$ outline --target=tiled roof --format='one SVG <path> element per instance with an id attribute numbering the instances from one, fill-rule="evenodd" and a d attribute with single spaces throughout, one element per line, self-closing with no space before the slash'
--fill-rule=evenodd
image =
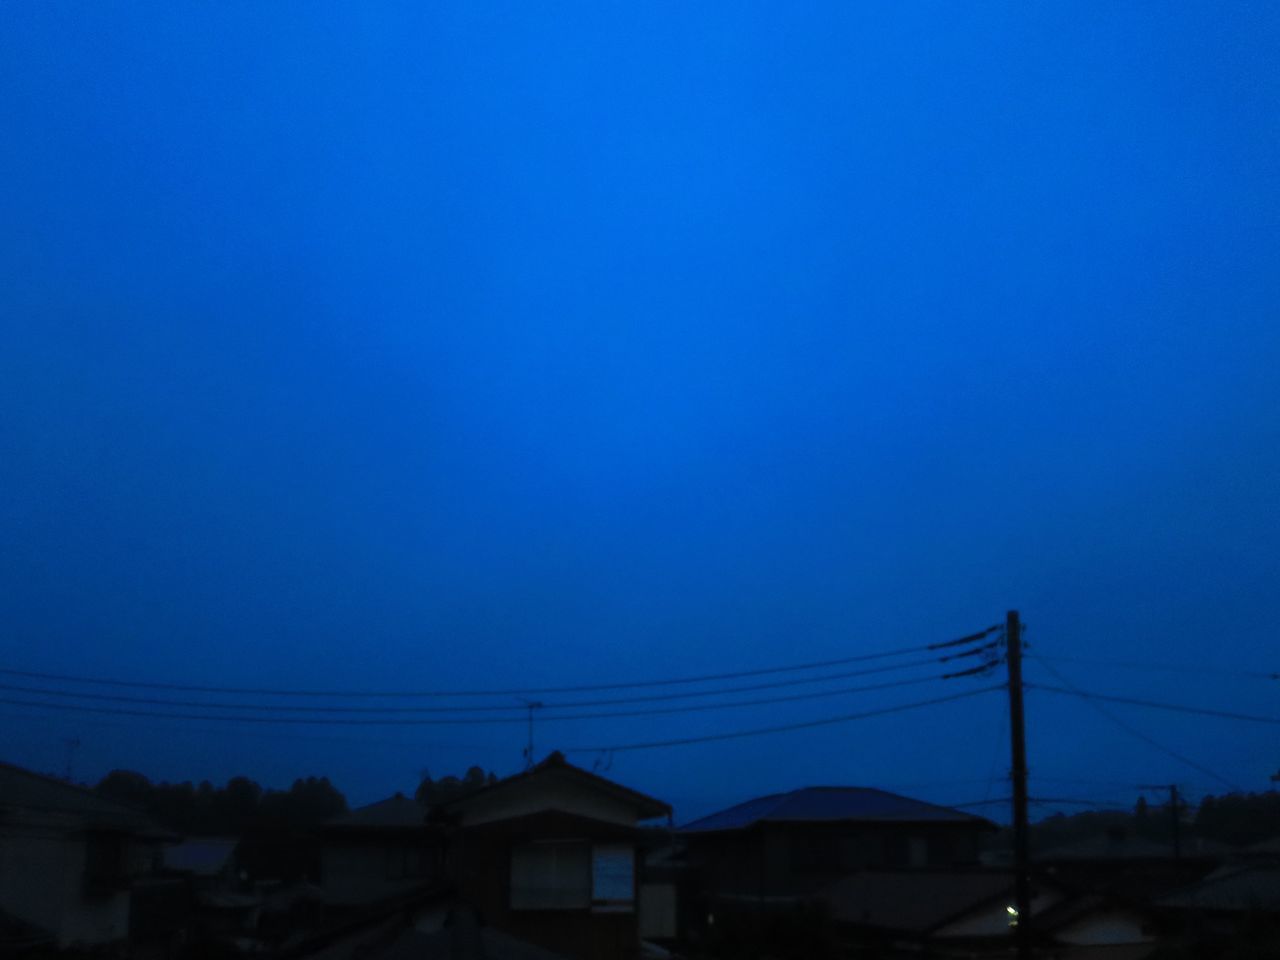
<path id="1" fill-rule="evenodd" d="M 809 787 L 753 799 L 686 824 L 681 829 L 686 832 L 706 832 L 744 829 L 761 822 L 813 822 L 836 821 L 889 822 L 940 822 L 988 824 L 984 818 L 873 788 L 857 787 Z"/>
<path id="2" fill-rule="evenodd" d="M 648 820 L 671 815 L 672 809 L 669 804 L 579 767 L 567 761 L 561 752 L 555 750 L 542 761 L 525 771 L 505 778 L 443 805 L 444 809 L 456 809 L 471 803 L 476 797 L 485 797 L 550 773 L 569 776 L 595 789 L 618 798 L 634 806 L 638 820 Z"/>
<path id="3" fill-rule="evenodd" d="M 45 930 L 0 910 L 0 954 L 13 954 L 46 944 L 52 943 L 54 936 Z"/>
<path id="4" fill-rule="evenodd" d="M 187 839 L 180 843 L 168 846 L 163 853 L 164 866 L 168 869 L 208 877 L 214 876 L 224 869 L 230 861 L 238 842 L 235 838 L 209 837 L 197 837 Z"/>
<path id="5" fill-rule="evenodd" d="M 325 828 L 378 829 L 422 828 L 426 821 L 427 807 L 414 799 L 398 793 L 391 797 L 353 810 L 347 814 L 326 822 Z"/>
<path id="6" fill-rule="evenodd" d="M 1270 912 L 1280 910 L 1280 868 L 1271 865 L 1261 864 L 1241 867 L 1227 867 L 1214 872 L 1199 883 L 1160 900 L 1157 906 L 1181 909 L 1242 912 L 1258 910 Z"/>
<path id="7" fill-rule="evenodd" d="M 933 872 L 916 870 L 907 872 L 860 872 L 841 879 L 820 892 L 817 897 L 827 905 L 832 919 L 839 922 L 916 934 L 923 934 L 1013 889 L 1013 878 L 1010 873 L 986 871 Z"/>
<path id="8" fill-rule="evenodd" d="M 88 789 L 6 763 L 0 762 L 0 811 L 15 819 L 43 818 L 72 830 L 92 829 L 118 831 L 155 839 L 178 839 L 173 833 L 155 822 L 144 812 L 100 796 Z"/>

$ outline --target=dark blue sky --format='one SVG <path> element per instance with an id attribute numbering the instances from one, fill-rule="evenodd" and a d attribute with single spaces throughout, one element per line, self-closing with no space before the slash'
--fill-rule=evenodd
<path id="1" fill-rule="evenodd" d="M 515 687 L 746 669 L 948 639 L 1022 610 L 1035 653 L 1172 662 L 1216 670 L 1275 669 L 1280 571 L 1280 163 L 1280 13 L 1272 4 L 496 3 L 10 3 L 0 35 L 0 541 L 0 666 L 168 682 L 291 687 Z M 62 768 L 65 737 L 79 737 L 81 777 L 128 765 L 167 780 L 249 774 L 271 785 L 326 772 L 358 803 L 414 786 L 419 770 L 519 769 L 523 727 L 263 729 L 7 708 L 0 756 L 42 769 Z M 818 783 L 876 784 L 954 802 L 1006 793 L 1003 700 L 994 694 L 918 712 L 798 733 L 615 757 L 611 775 L 672 800 L 682 818 L 764 791 Z M 1178 780 L 1194 795 L 1223 786 L 1120 730 L 1082 703 L 1031 690 L 1028 715 L 1034 793 L 1133 800 L 1128 783 Z M 618 743 L 808 719 L 952 692 L 951 685 L 688 716 L 542 726 L 537 747 Z M 1274 728 L 1114 707 L 1121 719 L 1239 785 L 1260 790 L 1280 764 Z M 1058 666 L 1071 681 L 1098 691 L 1280 715 L 1280 684 L 1217 673 Z"/>

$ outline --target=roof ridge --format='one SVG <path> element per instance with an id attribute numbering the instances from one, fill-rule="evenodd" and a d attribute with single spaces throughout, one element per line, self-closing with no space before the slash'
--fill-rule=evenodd
<path id="1" fill-rule="evenodd" d="M 0 767 L 35 780 L 47 783 L 55 787 L 88 797 L 97 802 L 130 813 L 137 814 L 154 819 L 147 809 L 100 794 L 94 788 L 68 781 L 53 775 L 40 773 L 6 761 L 0 761 Z"/>
<path id="2" fill-rule="evenodd" d="M 491 793 L 545 772 L 562 771 L 585 779 L 604 788 L 624 795 L 633 802 L 660 807 L 669 818 L 672 814 L 672 808 L 670 804 L 568 761 L 561 751 L 555 749 L 543 760 L 524 770 L 479 787 L 475 790 L 437 805 L 442 809 L 469 802 L 479 796 Z"/>

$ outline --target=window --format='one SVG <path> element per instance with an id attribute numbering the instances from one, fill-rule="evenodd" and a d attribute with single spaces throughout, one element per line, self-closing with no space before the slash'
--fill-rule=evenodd
<path id="1" fill-rule="evenodd" d="M 635 871 L 634 848 L 627 844 L 597 845 L 593 850 L 592 865 L 592 900 L 595 905 L 608 908 L 629 909 L 633 907 L 635 896 Z"/>
<path id="2" fill-rule="evenodd" d="M 123 888 L 128 881 L 125 863 L 125 838 L 117 833 L 95 833 L 87 834 L 85 852 L 85 882 L 88 889 L 105 891 Z"/>
<path id="3" fill-rule="evenodd" d="M 541 841 L 513 847 L 511 858 L 511 908 L 518 910 L 561 910 L 590 908 L 592 896 L 592 862 L 590 845 L 582 841 Z"/>

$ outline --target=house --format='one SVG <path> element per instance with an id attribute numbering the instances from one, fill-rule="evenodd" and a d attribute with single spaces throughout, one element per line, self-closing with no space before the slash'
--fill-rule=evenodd
<path id="1" fill-rule="evenodd" d="M 974 815 L 876 789 L 860 787 L 810 787 L 753 799 L 686 824 L 678 831 L 687 843 L 689 864 L 698 875 L 695 885 L 711 907 L 718 903 L 789 903 L 804 900 L 839 877 L 864 869 L 916 869 L 976 866 L 980 836 L 996 827 L 991 822 Z"/>
<path id="2" fill-rule="evenodd" d="M 233 889 L 237 882 L 235 860 L 235 854 L 239 840 L 231 837 L 187 837 L 180 842 L 168 845 L 162 851 L 162 865 L 165 871 L 188 879 L 196 892 Z"/>
<path id="3" fill-rule="evenodd" d="M 846 876 L 821 891 L 818 896 L 845 944 L 920 952 L 927 951 L 974 957 L 1007 957 L 1017 921 L 1014 905 L 1014 875 L 1006 870 L 977 869 L 864 871 Z M 1038 878 L 1032 883 L 1031 914 L 1034 936 L 1043 957 L 1072 958 L 1096 955 L 1128 960 L 1149 954 L 1156 946 L 1150 927 L 1149 912 L 1092 894 L 1071 891 L 1053 880 Z"/>
<path id="4" fill-rule="evenodd" d="M 1264 862 L 1239 862 L 1222 866 L 1199 881 L 1162 897 L 1155 904 L 1171 922 L 1172 928 L 1199 938 L 1241 939 L 1265 930 L 1273 937 L 1272 947 L 1280 946 L 1280 864 Z"/>
<path id="5" fill-rule="evenodd" d="M 433 818 L 449 829 L 448 856 L 457 901 L 475 913 L 483 927 L 573 960 L 633 960 L 640 950 L 639 891 L 641 887 L 642 823 L 672 816 L 668 804 L 570 764 L 558 751 L 534 767 L 438 807 Z"/>
<path id="6" fill-rule="evenodd" d="M 59 947 L 103 945 L 126 939 L 129 935 L 133 885 L 154 873 L 159 864 L 163 844 L 179 839 L 140 812 L 104 798 L 84 788 L 0 762 L 0 911 L 21 923 L 45 931 Z"/>
<path id="7" fill-rule="evenodd" d="M 569 960 L 564 957 L 503 933 L 481 923 L 475 912 L 458 906 L 417 898 L 374 913 L 357 923 L 310 937 L 303 943 L 278 955 L 285 960 L 439 960 Z"/>
<path id="8" fill-rule="evenodd" d="M 417 800 L 398 793 L 392 797 L 354 810 L 320 826 L 321 884 L 327 902 L 340 907 L 373 903 L 404 896 L 441 879 L 442 836 L 438 828 L 427 825 L 428 808 Z"/>

